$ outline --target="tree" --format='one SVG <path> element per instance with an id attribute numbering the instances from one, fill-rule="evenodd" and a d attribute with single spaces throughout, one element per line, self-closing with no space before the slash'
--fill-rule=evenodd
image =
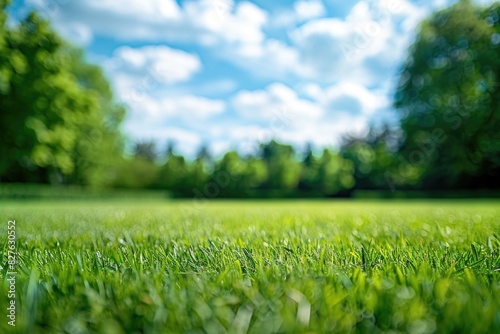
<path id="1" fill-rule="evenodd" d="M 187 171 L 187 176 L 184 182 L 183 188 L 183 192 L 189 196 L 193 196 L 196 194 L 195 190 L 202 192 L 209 180 L 209 175 L 207 171 L 207 167 L 203 161 L 197 158 L 193 163 L 188 166 Z"/>
<path id="2" fill-rule="evenodd" d="M 319 180 L 319 188 L 323 195 L 334 195 L 342 191 L 351 189 L 355 183 L 353 176 L 354 169 L 351 161 L 343 159 L 340 155 L 334 153 L 327 149 L 324 149 L 321 157 L 319 160 L 318 176 Z"/>
<path id="3" fill-rule="evenodd" d="M 284 192 L 289 192 L 297 187 L 300 177 L 300 163 L 296 160 L 294 148 L 290 145 L 284 145 L 272 140 L 271 142 L 261 145 L 261 156 L 266 165 L 267 169 L 268 178 L 262 186 L 266 189 L 278 190 Z"/>
<path id="4" fill-rule="evenodd" d="M 400 138 L 400 134 L 387 125 L 383 125 L 381 128 L 371 127 L 368 133 L 364 136 L 348 136 L 344 138 L 340 150 L 340 154 L 343 158 L 352 162 L 356 189 L 388 189 L 391 185 L 387 179 L 389 175 L 393 175 L 398 162 L 395 158 L 394 153 L 396 152 Z"/>
<path id="5" fill-rule="evenodd" d="M 9 0 L 0 0 L 0 93 L 4 93 L 8 91 L 10 79 L 12 72 L 11 73 L 12 68 L 7 64 L 11 63 L 10 54 L 7 50 L 8 50 L 7 41 L 7 36 L 8 30 L 5 25 L 7 19 L 7 15 L 6 8 L 9 3 Z"/>
<path id="6" fill-rule="evenodd" d="M 117 170 L 123 161 L 124 138 L 120 132 L 119 128 L 125 116 L 125 108 L 115 101 L 111 88 L 100 67 L 87 63 L 81 50 L 67 46 L 67 51 L 71 56 L 72 63 L 70 68 L 80 87 L 85 90 L 85 94 L 95 96 L 97 102 L 95 107 L 80 123 L 78 127 L 76 145 L 72 155 L 75 168 L 68 182 L 78 184 L 96 186 L 109 186 L 118 172 Z"/>
<path id="7" fill-rule="evenodd" d="M 95 66 L 85 63 L 82 53 L 69 45 L 54 32 L 46 21 L 32 13 L 15 28 L 7 29 L 2 23 L 0 43 L 0 59 L 7 61 L 0 64 L 0 72 L 10 74 L 0 84 L 0 132 L 3 138 L 0 147 L 0 182 L 11 182 L 73 183 L 95 185 L 104 185 L 111 182 L 114 173 L 110 168 L 114 161 L 121 156 L 121 138 L 118 129 L 125 111 L 115 103 L 108 84 L 100 70 Z M 4 20 L 6 14 L 4 2 L 2 2 L 0 20 Z"/>
<path id="8" fill-rule="evenodd" d="M 117 162 L 118 166 L 114 179 L 113 186 L 120 188 L 133 188 L 137 189 L 152 188 L 156 188 L 156 184 L 160 173 L 160 168 L 153 162 L 140 157 L 132 157 L 132 158 Z"/>
<path id="9" fill-rule="evenodd" d="M 302 167 L 300 179 L 298 187 L 299 191 L 304 191 L 308 192 L 312 191 L 317 190 L 320 182 L 318 173 L 319 165 L 318 159 L 313 155 L 312 145 L 308 144 L 305 151 L 304 157 L 302 161 Z"/>
<path id="10" fill-rule="evenodd" d="M 201 146 L 197 154 L 196 160 L 198 160 L 209 163 L 212 159 L 212 157 L 209 149 L 207 145 L 205 145 L 205 144 Z"/>
<path id="11" fill-rule="evenodd" d="M 177 194 L 188 194 L 188 190 L 185 189 L 185 182 L 188 176 L 187 171 L 188 168 L 184 157 L 180 156 L 174 154 L 172 145 L 172 150 L 170 150 L 166 158 L 166 162 L 160 167 L 158 182 L 158 187 L 163 188 Z"/>
<path id="12" fill-rule="evenodd" d="M 400 169 L 411 167 L 413 172 L 410 178 L 419 179 L 423 188 L 462 188 L 495 187 L 500 186 L 498 175 L 500 171 L 500 88 L 500 34 L 499 7 L 498 3 L 486 9 L 476 7 L 466 0 L 462 0 L 449 8 L 438 12 L 422 23 L 417 39 L 410 50 L 410 54 L 402 72 L 395 101 L 396 107 L 401 111 L 402 119 L 401 126 L 405 135 L 400 151 L 401 156 Z"/>
<path id="13" fill-rule="evenodd" d="M 219 186 L 220 190 L 220 195 L 226 197 L 243 197 L 252 196 L 254 190 L 260 186 L 267 178 L 266 167 L 263 161 L 254 157 L 243 158 L 235 151 L 228 151 L 216 165 L 212 177 Z"/>
<path id="14" fill-rule="evenodd" d="M 152 141 L 142 141 L 144 142 L 139 142 L 135 143 L 133 151 L 134 151 L 134 156 L 138 158 L 141 158 L 148 161 L 153 162 L 157 159 L 156 146 L 154 142 Z"/>

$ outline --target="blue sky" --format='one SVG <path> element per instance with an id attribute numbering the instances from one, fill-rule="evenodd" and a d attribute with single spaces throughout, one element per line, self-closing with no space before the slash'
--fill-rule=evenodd
<path id="1" fill-rule="evenodd" d="M 328 0 L 264 1 L 200 0 L 196 1 L 154 0 L 27 0 L 14 2 L 11 11 L 15 20 L 34 8 L 50 19 L 57 32 L 86 50 L 90 60 L 102 66 L 113 85 L 118 98 L 128 105 L 129 112 L 123 130 L 133 140 L 156 140 L 161 148 L 169 141 L 175 141 L 179 152 L 190 155 L 194 154 L 202 144 L 207 144 L 215 155 L 230 149 L 251 151 L 257 142 L 274 138 L 300 146 L 311 142 L 315 147 L 336 146 L 344 133 L 363 133 L 370 123 L 397 123 L 397 116 L 391 104 L 399 69 L 406 56 L 406 50 L 413 40 L 419 22 L 434 10 L 450 4 L 447 0 L 414 1 L 408 0 L 383 0 L 349 1 Z"/>

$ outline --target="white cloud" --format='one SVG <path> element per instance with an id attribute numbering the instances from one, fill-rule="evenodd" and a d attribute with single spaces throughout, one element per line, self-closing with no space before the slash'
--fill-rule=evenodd
<path id="1" fill-rule="evenodd" d="M 179 150 L 187 154 L 194 154 L 204 140 L 208 140 L 211 151 L 215 154 L 220 154 L 231 148 L 246 153 L 255 153 L 258 148 L 258 143 L 274 139 L 300 146 L 307 142 L 319 147 L 338 146 L 341 137 L 347 133 L 364 134 L 368 126 L 368 121 L 377 111 L 386 107 L 386 99 L 360 85 L 352 83 L 342 83 L 324 88 L 311 83 L 306 86 L 315 93 L 316 100 L 306 100 L 299 97 L 296 91 L 282 84 L 274 83 L 263 90 L 251 91 L 239 91 L 231 100 L 231 106 L 244 118 L 228 120 L 216 121 L 211 118 L 223 108 L 223 102 L 192 96 L 172 97 L 150 105 L 148 100 L 143 104 L 145 108 L 134 111 L 134 116 L 128 120 L 126 130 L 135 137 L 144 134 L 160 142 L 170 139 L 182 144 L 178 146 Z M 185 121 L 180 128 L 164 125 L 175 119 Z M 156 111 L 151 114 L 145 114 L 145 110 Z M 142 132 L 136 128 L 153 130 Z"/>
<path id="2" fill-rule="evenodd" d="M 176 0 L 146 0 L 139 2 L 131 0 L 112 1 L 108 0 L 69 1 L 54 5 L 52 0 L 28 0 L 39 8 L 44 8 L 61 32 L 70 31 L 69 27 L 76 25 L 83 41 L 88 41 L 92 33 L 127 41 L 177 41 L 200 44 L 217 54 L 223 59 L 247 70 L 250 75 L 278 80 L 289 78 L 313 79 L 328 83 L 335 82 L 346 75 L 358 77 L 366 83 L 373 83 L 380 79 L 365 75 L 368 64 L 363 64 L 368 58 L 392 56 L 386 62 L 400 62 L 412 30 L 428 10 L 420 9 L 407 0 L 385 0 L 361 1 L 355 4 L 346 18 L 323 18 L 327 13 L 321 0 L 297 0 L 289 12 L 274 13 L 271 21 L 269 13 L 250 2 L 244 1 L 236 3 L 232 0 L 215 0 L 184 1 L 180 6 Z M 291 44 L 283 38 L 270 38 L 264 34 L 264 27 L 275 24 L 288 14 Z M 402 22 L 406 35 L 397 34 L 396 26 Z"/>
<path id="3" fill-rule="evenodd" d="M 137 83 L 144 86 L 170 84 L 187 81 L 196 73 L 200 70 L 202 66 L 199 57 L 184 51 L 170 48 L 163 45 L 157 46 L 145 46 L 141 48 L 133 48 L 126 46 L 120 47 L 114 51 L 112 58 L 107 60 L 104 64 L 105 68 L 113 73 L 117 72 L 132 75 L 138 79 L 142 76 L 144 78 Z"/>
<path id="4" fill-rule="evenodd" d="M 294 4 L 294 11 L 296 16 L 299 21 L 303 21 L 323 16 L 326 12 L 325 8 L 321 0 L 300 0 Z"/>
<path id="5" fill-rule="evenodd" d="M 138 100 L 128 104 L 130 113 L 128 121 L 139 126 L 143 125 L 146 126 L 158 124 L 165 124 L 172 120 L 198 121 L 202 121 L 222 113 L 227 109 L 224 100 L 216 100 L 198 96 L 191 95 L 173 96 L 162 98 L 158 98 L 145 94 Z"/>
<path id="6" fill-rule="evenodd" d="M 58 29 L 64 33 L 70 25 L 78 25 L 82 30 L 85 26 L 88 33 L 85 41 L 89 41 L 92 35 L 108 36 L 119 40 L 148 42 L 152 41 L 195 43 L 210 49 L 226 60 L 248 69 L 256 66 L 261 68 L 260 73 L 284 73 L 295 67 L 298 57 L 297 52 L 282 41 L 266 38 L 263 29 L 269 21 L 269 13 L 250 2 L 244 1 L 236 4 L 231 0 L 217 0 L 185 1 L 180 7 L 175 0 L 147 0 L 139 2 L 131 0 L 109 1 L 94 0 L 66 2 L 51 10 L 51 0 L 29 0 L 35 7 L 45 9 Z M 311 15 L 313 9 L 309 8 L 307 15 Z"/>
<path id="7" fill-rule="evenodd" d="M 281 10 L 273 15 L 273 20 L 269 22 L 270 27 L 287 28 L 294 28 L 298 24 L 315 18 L 322 17 L 326 15 L 326 10 L 321 0 L 299 0 L 293 4 L 292 8 L 285 10 Z"/>
<path id="8" fill-rule="evenodd" d="M 310 101 L 300 98 L 295 91 L 287 86 L 280 83 L 275 83 L 268 86 L 265 90 L 247 91 L 240 91 L 232 100 L 232 107 L 241 115 L 248 118 L 270 120 L 274 120 L 277 122 L 294 122 L 306 118 L 318 119 L 323 112 L 317 105 Z"/>
<path id="9" fill-rule="evenodd" d="M 146 46 L 141 48 L 121 47 L 115 50 L 112 57 L 103 61 L 104 67 L 112 82 L 119 99 L 126 103 L 134 113 L 136 109 L 140 111 L 142 115 L 165 115 L 167 111 L 157 96 L 161 91 L 170 89 L 173 85 L 189 81 L 200 70 L 202 66 L 198 56 L 182 51 L 160 45 L 158 46 Z"/>
<path id="10" fill-rule="evenodd" d="M 306 96 L 307 96 L 312 99 L 317 100 L 321 99 L 323 92 L 322 88 L 317 84 L 315 83 L 305 83 L 299 85 L 298 90 L 299 91 Z"/>
<path id="11" fill-rule="evenodd" d="M 283 129 L 274 133 L 274 137 L 284 142 L 293 144 L 297 146 L 301 146 L 305 143 L 310 143 L 318 147 L 337 147 L 340 143 L 341 138 L 348 133 L 365 133 L 368 126 L 368 121 L 367 117 L 362 115 L 355 116 L 343 114 L 326 120 L 306 122 L 292 127 Z"/>
<path id="12" fill-rule="evenodd" d="M 390 106 L 390 102 L 387 97 L 382 94 L 378 94 L 359 84 L 347 82 L 342 82 L 338 84 L 328 87 L 320 97 L 320 103 L 332 113 L 336 113 L 343 112 L 352 115 L 360 114 L 371 115 L 377 111 L 386 108 Z"/>
<path id="13" fill-rule="evenodd" d="M 336 18 L 322 18 L 311 20 L 292 31 L 290 35 L 294 46 L 300 55 L 299 62 L 302 66 L 302 72 L 297 72 L 308 78 L 331 83 L 347 77 L 351 78 L 357 78 L 359 83 L 374 84 L 382 79 L 378 76 L 365 75 L 374 68 L 368 62 L 372 62 L 376 59 L 380 59 L 379 64 L 385 63 L 383 77 L 388 78 L 387 70 L 390 64 L 397 64 L 402 61 L 402 57 L 412 36 L 411 31 L 423 16 L 424 11 L 405 0 L 380 0 L 371 2 L 361 1 L 355 4 L 349 13 L 344 19 Z M 405 26 L 405 33 L 401 33 L 398 28 L 401 23 Z"/>
<path id="14" fill-rule="evenodd" d="M 163 131 L 162 128 L 176 122 L 199 120 L 205 120 L 213 116 L 223 113 L 226 109 L 225 102 L 221 100 L 211 99 L 191 94 L 176 94 L 176 85 L 190 81 L 195 74 L 199 72 L 202 66 L 198 56 L 179 50 L 160 45 L 135 48 L 124 46 L 115 50 L 112 57 L 103 61 L 104 66 L 115 88 L 119 99 L 126 103 L 129 108 L 129 113 L 124 127 L 130 136 L 142 138 L 144 136 L 158 140 L 165 140 L 165 133 L 173 133 L 176 137 L 170 139 L 182 139 L 185 146 L 189 143 L 186 139 L 188 133 L 176 131 L 171 126 L 168 131 Z M 198 139 L 190 141 L 198 143 Z"/>
<path id="15" fill-rule="evenodd" d="M 280 83 L 271 84 L 265 90 L 241 91 L 232 98 L 231 105 L 242 116 L 255 123 L 243 126 L 237 126 L 226 132 L 233 142 L 242 142 L 251 147 L 251 143 L 267 141 L 274 138 L 289 143 L 301 145 L 308 141 L 319 147 L 338 145 L 342 136 L 349 132 L 359 134 L 365 132 L 368 126 L 369 119 L 378 112 L 386 109 L 389 105 L 389 101 L 384 92 L 374 92 L 361 85 L 354 82 L 343 82 L 323 88 L 315 83 L 307 83 L 297 90 L 309 96 L 311 100 L 300 98 L 296 91 Z"/>
<path id="16" fill-rule="evenodd" d="M 50 0 L 28 0 L 29 4 L 37 8 L 51 18 L 54 23 L 63 30 L 69 24 L 74 23 L 87 26 L 93 33 L 128 41 L 172 40 L 198 42 L 205 44 L 224 43 L 257 43 L 265 39 L 261 29 L 267 20 L 267 13 L 250 2 L 241 2 L 237 4 L 228 0 L 212 0 L 190 1 L 184 2 L 183 7 L 179 6 L 175 0 L 145 0 L 141 1 L 127 0 L 98 0 L 54 2 Z"/>
<path id="17" fill-rule="evenodd" d="M 214 100 L 191 95 L 184 96 L 174 97 L 164 99 L 161 104 L 166 113 L 166 114 L 182 118 L 186 118 L 190 120 L 203 120 L 222 113 L 225 111 L 225 102 L 221 100 Z"/>
<path id="18" fill-rule="evenodd" d="M 237 47 L 219 48 L 219 55 L 227 61 L 237 65 L 242 68 L 247 70 L 250 75 L 261 78 L 281 79 L 285 77 L 289 74 L 300 70 L 299 57 L 297 50 L 291 47 L 280 40 L 273 39 L 269 39 L 259 44 L 248 44 Z"/>

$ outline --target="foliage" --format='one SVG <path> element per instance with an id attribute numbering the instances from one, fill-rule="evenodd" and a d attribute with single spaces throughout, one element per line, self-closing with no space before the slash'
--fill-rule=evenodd
<path id="1" fill-rule="evenodd" d="M 130 188 L 134 189 L 145 188 L 153 188 L 159 177 L 160 173 L 159 167 L 152 161 L 139 157 L 134 157 L 132 158 L 122 160 L 121 163 L 116 170 L 116 174 L 113 178 L 113 186 L 119 188 Z"/>
<path id="2" fill-rule="evenodd" d="M 148 142 L 139 142 L 134 145 L 134 155 L 136 158 L 140 158 L 153 162 L 158 158 L 156 150 L 155 143 L 151 141 L 146 141 Z"/>
<path id="3" fill-rule="evenodd" d="M 257 188 L 266 181 L 268 173 L 266 166 L 263 160 L 257 159 L 254 157 L 250 157 L 247 159 L 242 158 L 237 152 L 232 151 L 225 154 L 223 158 L 216 164 L 215 170 L 213 176 L 220 186 L 221 195 L 227 197 L 245 197 L 250 195 L 252 190 Z"/>
<path id="4" fill-rule="evenodd" d="M 16 27 L 10 28 L 2 27 L 0 41 L 0 58 L 8 61 L 2 63 L 3 67 L 0 71 L 8 73 L 0 86 L 0 132 L 3 138 L 0 147 L 0 154 L 3 158 L 0 164 L 0 181 L 13 182 L 70 183 L 92 185 L 107 184 L 109 171 L 114 161 L 119 159 L 121 152 L 120 137 L 117 129 L 125 113 L 114 101 L 108 84 L 98 67 L 85 63 L 82 53 L 72 47 L 53 32 L 48 23 L 32 12 Z M 5 17 L 5 9 L 1 8 L 1 16 Z"/>
<path id="5" fill-rule="evenodd" d="M 184 188 L 185 180 L 187 176 L 186 172 L 187 168 L 186 162 L 184 157 L 175 155 L 172 151 L 167 157 L 167 161 L 160 167 L 159 177 L 157 181 L 159 188 L 163 188 L 168 189 L 175 193 L 180 194 L 185 192 Z"/>
<path id="6" fill-rule="evenodd" d="M 422 187 L 457 188 L 500 187 L 496 176 L 500 171 L 500 139 L 498 130 L 500 126 L 500 60 L 498 56 L 500 49 L 500 7 L 498 3 L 489 8 L 477 8 L 468 1 L 463 0 L 447 9 L 441 10 L 422 23 L 417 40 L 410 50 L 410 54 L 402 72 L 398 91 L 396 95 L 396 105 L 402 113 L 403 119 L 401 125 L 405 133 L 405 139 L 402 144 L 401 153 L 405 160 L 404 164 L 413 166 L 413 174 L 398 176 L 416 179 Z"/>
<path id="7" fill-rule="evenodd" d="M 299 182 L 300 172 L 300 167 L 296 159 L 294 149 L 291 145 L 283 145 L 273 140 L 268 143 L 261 144 L 261 149 L 260 156 L 267 168 L 268 177 L 262 186 L 266 189 L 281 189 L 285 191 L 295 188 Z"/>
<path id="8" fill-rule="evenodd" d="M 160 167 L 160 174 L 157 184 L 157 188 L 167 189 L 180 196 L 212 198 L 217 197 L 262 197 L 301 196 L 305 194 L 318 197 L 334 195 L 344 190 L 352 188 L 354 184 L 352 163 L 339 155 L 327 149 L 323 150 L 321 157 L 317 159 L 311 155 L 310 162 L 302 162 L 297 159 L 297 154 L 293 146 L 281 144 L 274 140 L 268 143 L 261 144 L 258 154 L 243 157 L 236 151 L 227 152 L 221 159 L 214 161 L 208 158 L 209 154 L 207 148 L 202 148 L 203 155 L 199 155 L 195 161 L 190 162 L 183 157 L 175 155 L 170 149 L 165 161 Z"/>
<path id="9" fill-rule="evenodd" d="M 398 332 L 421 333 L 496 333 L 500 331 L 498 319 L 500 306 L 500 269 L 499 202 L 280 202 L 224 202 L 196 205 L 192 202 L 124 202 L 112 203 L 82 202 L 8 203 L 0 215 L 2 222 L 16 216 L 19 259 L 17 267 L 17 330 L 27 333 L 294 333 Z M 0 289 L 0 308 L 6 309 L 8 285 L 1 284 Z M 1 321 L 0 332 L 9 332 L 5 321 Z M 7 238 L 0 240 L 0 248 L 5 249 Z M 4 223 L 0 228 L 0 235 L 7 235 Z M 5 256 L 1 264 L 5 278 L 6 260 Z"/>
<path id="10" fill-rule="evenodd" d="M 397 164 L 396 151 L 401 136 L 399 132 L 386 125 L 379 129 L 371 128 L 367 135 L 363 137 L 349 136 L 345 137 L 340 152 L 341 156 L 346 160 L 352 162 L 354 169 L 355 189 L 386 189 L 390 186 L 391 178 L 390 180 L 391 173 Z"/>
<path id="11" fill-rule="evenodd" d="M 10 63 L 10 55 L 6 52 L 7 48 L 7 42 L 6 35 L 8 30 L 5 25 L 7 18 L 7 14 L 5 9 L 9 2 L 8 0 L 0 0 L 0 93 L 5 92 L 8 88 L 9 83 L 11 74 L 11 68 L 6 64 Z"/>

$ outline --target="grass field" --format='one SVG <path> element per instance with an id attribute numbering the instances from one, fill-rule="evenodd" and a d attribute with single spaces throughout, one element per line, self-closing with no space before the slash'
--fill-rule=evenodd
<path id="1" fill-rule="evenodd" d="M 2 268 L 0 333 L 192 333 L 382 333 L 500 333 L 500 203 L 496 201 L 458 201 L 390 201 L 310 201 L 286 202 L 266 201 L 193 203 L 189 202 L 147 202 L 117 201 L 100 204 L 92 202 L 0 202 L 0 247 L 3 251 Z M 16 328 L 7 324 L 8 291 L 7 222 L 15 218 L 18 259 L 16 270 Z"/>

